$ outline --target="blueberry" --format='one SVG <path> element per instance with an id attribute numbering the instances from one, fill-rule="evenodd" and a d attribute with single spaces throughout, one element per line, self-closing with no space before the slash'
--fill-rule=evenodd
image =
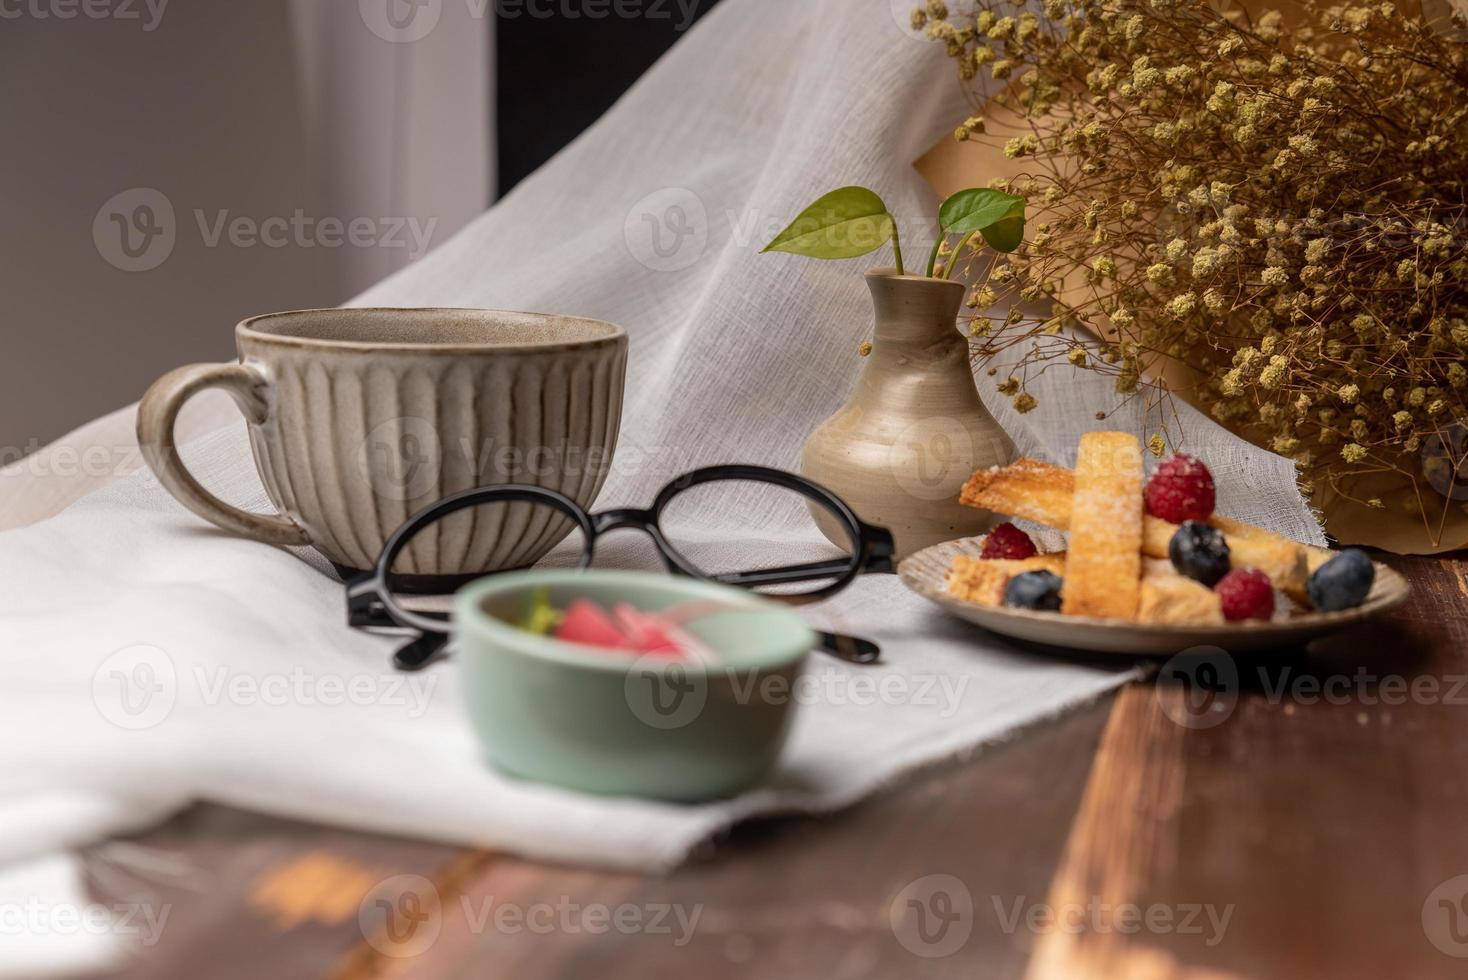
<path id="1" fill-rule="evenodd" d="M 1229 548 L 1222 532 L 1200 521 L 1184 522 L 1170 540 L 1168 551 L 1172 564 L 1179 573 L 1211 588 L 1229 572 L 1231 567 Z"/>
<path id="2" fill-rule="evenodd" d="M 1320 566 L 1310 577 L 1307 584 L 1308 595 L 1314 607 L 1321 611 L 1338 611 L 1358 607 L 1365 599 L 1374 584 L 1375 571 L 1373 564 L 1365 552 L 1359 549 L 1347 549 Z"/>
<path id="3" fill-rule="evenodd" d="M 1059 611 L 1061 602 L 1062 579 L 1054 573 L 1042 570 L 1022 573 L 1010 579 L 1005 590 L 1004 601 L 1005 606 L 1045 611 Z"/>

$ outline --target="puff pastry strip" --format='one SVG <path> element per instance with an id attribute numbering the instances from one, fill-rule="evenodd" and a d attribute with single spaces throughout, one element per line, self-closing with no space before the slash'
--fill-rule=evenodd
<path id="1" fill-rule="evenodd" d="M 1073 471 L 1025 457 L 1006 467 L 981 470 L 973 474 L 960 494 L 960 502 L 1064 530 L 1070 527 L 1075 478 Z M 1252 566 L 1265 571 L 1275 586 L 1303 605 L 1308 605 L 1305 585 L 1308 574 L 1306 549 L 1303 545 L 1263 529 L 1227 518 L 1215 516 L 1208 523 L 1224 532 L 1235 567 Z M 1167 558 L 1167 547 L 1178 526 L 1144 514 L 1142 552 L 1150 558 Z"/>

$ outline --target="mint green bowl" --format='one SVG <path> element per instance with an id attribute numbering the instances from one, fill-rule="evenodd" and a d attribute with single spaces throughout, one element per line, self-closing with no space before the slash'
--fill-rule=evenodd
<path id="1" fill-rule="evenodd" d="M 502 574 L 479 580 L 460 591 L 455 600 L 456 659 L 462 672 L 469 714 L 487 760 L 501 770 L 523 778 L 592 793 L 692 802 L 730 796 L 759 782 L 775 764 L 794 713 L 794 685 L 816 638 L 801 618 L 787 608 L 741 590 L 686 578 L 637 572 L 553 570 Z M 515 626 L 538 588 L 546 588 L 557 609 L 584 597 L 608 609 L 623 601 L 642 611 L 660 611 L 691 600 L 720 603 L 720 610 L 687 623 L 685 627 L 717 653 L 712 663 L 695 663 L 594 648 L 529 633 Z"/>

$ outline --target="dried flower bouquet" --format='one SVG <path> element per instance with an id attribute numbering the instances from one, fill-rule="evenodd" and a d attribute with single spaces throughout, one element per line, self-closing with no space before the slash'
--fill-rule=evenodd
<path id="1" fill-rule="evenodd" d="M 1299 4 L 1285 14 L 1199 0 L 1045 0 L 1042 14 L 1004 0 L 980 0 L 963 10 L 930 0 L 913 19 L 956 60 L 961 78 L 976 85 L 981 74 L 1009 81 L 995 108 L 1023 123 L 1021 132 L 997 137 L 1025 172 L 1002 187 L 1027 196 L 1031 208 L 1029 241 L 1014 255 L 988 258 L 993 267 L 969 301 L 974 310 L 990 309 L 1006 283 L 1013 303 L 1050 296 L 1054 318 L 1028 327 L 1018 307 L 997 322 L 975 315 L 980 357 L 1041 337 L 1014 376 L 999 381 L 1022 411 L 1035 405 L 1025 383 L 1051 363 L 1066 362 L 1115 374 L 1119 398 L 1185 396 L 1249 438 L 1298 462 L 1304 489 L 1325 506 L 1408 513 L 1434 546 L 1443 546 L 1444 527 L 1463 523 L 1468 377 L 1468 48 L 1461 39 L 1462 19 L 1439 27 L 1387 3 Z M 959 140 L 993 140 L 978 114 L 958 128 Z"/>

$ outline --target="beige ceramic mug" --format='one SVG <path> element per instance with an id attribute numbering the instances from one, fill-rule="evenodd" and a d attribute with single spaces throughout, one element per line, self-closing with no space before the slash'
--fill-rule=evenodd
<path id="1" fill-rule="evenodd" d="M 247 319 L 236 327 L 239 362 L 181 367 L 157 380 L 138 407 L 138 440 L 146 461 L 166 489 L 194 513 L 227 531 L 274 545 L 312 545 L 344 572 L 371 568 L 388 537 L 420 508 L 456 492 L 488 484 L 525 483 L 554 489 L 589 508 L 608 474 L 620 423 L 627 348 L 626 332 L 613 324 L 572 317 L 475 310 L 397 309 L 334 309 L 281 313 Z M 202 486 L 178 457 L 173 432 L 178 412 L 191 396 L 211 386 L 230 392 L 245 414 L 256 466 L 278 514 L 252 514 L 221 501 Z M 532 564 L 557 544 L 569 526 L 553 528 L 514 517 L 491 525 L 466 519 L 415 540 L 394 568 L 406 576 L 463 577 Z"/>

